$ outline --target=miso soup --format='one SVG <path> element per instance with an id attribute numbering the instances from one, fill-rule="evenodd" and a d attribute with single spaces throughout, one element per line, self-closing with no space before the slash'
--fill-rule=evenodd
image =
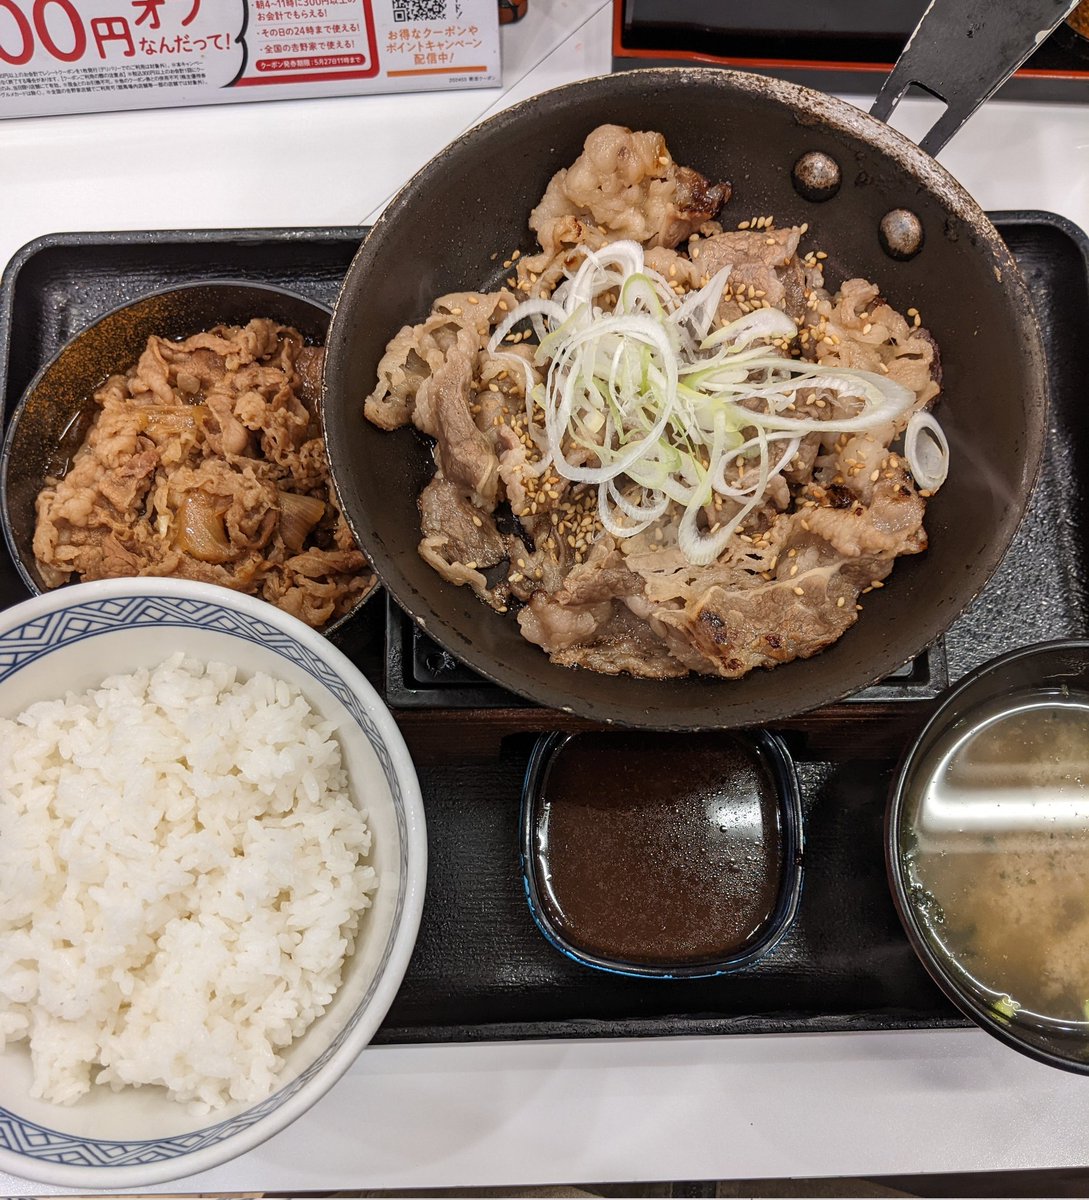
<path id="1" fill-rule="evenodd" d="M 921 763 L 904 814 L 906 866 L 911 898 L 931 939 L 966 974 L 968 985 L 1000 1012 L 1034 1022 L 1070 1024 L 1089 1020 L 1089 695 L 1063 691 L 1028 691 L 976 709 L 952 728 Z"/>

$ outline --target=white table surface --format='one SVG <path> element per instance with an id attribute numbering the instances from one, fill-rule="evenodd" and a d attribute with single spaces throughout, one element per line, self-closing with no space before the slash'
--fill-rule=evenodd
<path id="1" fill-rule="evenodd" d="M 940 1032 L 556 1042 L 371 1048 L 317 1107 L 287 1130 L 233 1163 L 157 1190 L 200 1193 L 494 1185 L 581 1181 L 773 1177 L 1027 1169 L 1089 1165 L 1089 1081 L 1030 1062 L 974 1030 Z M 512 101 L 609 68 L 609 12 L 603 0 L 532 0 L 528 19 L 504 30 L 504 85 L 501 89 L 0 121 L 0 263 L 33 237 L 58 230 L 366 224 L 418 167 L 463 129 Z M 987 209 L 1037 208 L 1055 211 L 1089 228 L 1089 107 L 991 102 L 957 137 L 941 158 Z M 908 101 L 895 123 L 917 137 L 936 113 L 929 101 Z M 0 1194 L 58 1192 L 0 1173 Z"/>

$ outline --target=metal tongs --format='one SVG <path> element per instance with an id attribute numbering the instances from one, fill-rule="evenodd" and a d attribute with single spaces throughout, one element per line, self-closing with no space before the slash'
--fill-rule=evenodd
<path id="1" fill-rule="evenodd" d="M 1078 0 L 932 0 L 869 111 L 886 123 L 908 88 L 913 84 L 946 103 L 946 110 L 918 144 L 925 152 L 936 156 L 957 131 L 1077 6 Z"/>

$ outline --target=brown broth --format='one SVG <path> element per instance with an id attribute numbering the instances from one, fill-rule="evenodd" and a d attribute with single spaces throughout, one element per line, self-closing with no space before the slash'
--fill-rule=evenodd
<path id="1" fill-rule="evenodd" d="M 957 726 L 923 763 L 918 794 L 905 813 L 916 842 L 906 857 L 914 900 L 930 935 L 970 978 L 973 987 L 1005 1013 L 1066 1023 L 1086 1021 L 1089 992 L 1089 698 L 1033 691 L 983 708 Z"/>
<path id="2" fill-rule="evenodd" d="M 598 957 L 637 963 L 675 964 L 723 959 L 751 944 L 762 934 L 775 911 L 784 874 L 776 782 L 746 743 L 729 735 L 683 735 L 609 734 L 572 737 L 557 753 L 545 775 L 534 830 L 536 867 L 541 904 L 558 934 L 577 949 Z"/>

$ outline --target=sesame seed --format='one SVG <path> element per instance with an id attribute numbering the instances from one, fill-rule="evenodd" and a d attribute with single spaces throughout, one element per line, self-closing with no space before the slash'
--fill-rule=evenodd
<path id="1" fill-rule="evenodd" d="M 880 471 L 876 468 L 870 475 L 870 482 L 877 482 L 880 476 Z"/>
<path id="2" fill-rule="evenodd" d="M 511 255 L 512 261 L 516 261 L 521 255 L 521 251 L 517 249 Z"/>
<path id="3" fill-rule="evenodd" d="M 885 587 L 883 581 L 875 579 L 871 581 L 870 587 L 877 589 Z"/>
<path id="4" fill-rule="evenodd" d="M 796 596 L 804 596 L 804 589 L 799 586 L 795 586 L 792 590 Z"/>
<path id="5" fill-rule="evenodd" d="M 837 599 L 836 604 L 837 608 L 842 608 L 845 604 L 845 597 L 841 596 Z"/>
<path id="6" fill-rule="evenodd" d="M 826 252 L 822 251 L 817 251 L 815 255 L 816 259 L 821 260 L 825 260 L 828 256 Z"/>
<path id="7" fill-rule="evenodd" d="M 468 303 L 472 305 L 477 305 L 479 302 L 478 297 L 470 295 L 468 298 Z"/>
<path id="8" fill-rule="evenodd" d="M 479 528 L 482 527 L 483 523 L 482 519 L 478 516 L 474 515 L 472 519 L 475 526 Z"/>
<path id="9" fill-rule="evenodd" d="M 870 333 L 873 327 L 871 323 L 866 323 L 863 327 L 862 332 L 864 335 Z"/>

